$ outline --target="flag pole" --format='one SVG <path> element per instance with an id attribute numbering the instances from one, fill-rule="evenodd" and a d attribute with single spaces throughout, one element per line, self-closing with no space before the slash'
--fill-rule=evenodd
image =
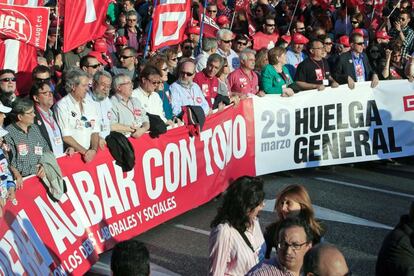
<path id="1" fill-rule="evenodd" d="M 153 9 L 150 22 L 149 21 L 149 25 L 150 23 L 148 33 L 146 41 L 146 44 L 144 50 L 143 58 L 146 59 L 146 55 L 149 47 L 149 42 L 151 37 L 153 24 L 153 17 L 157 4 L 157 0 L 154 0 L 153 5 Z"/>
<path id="2" fill-rule="evenodd" d="M 205 16 L 206 12 L 207 0 L 205 0 L 204 3 L 203 13 L 202 20 L 200 27 L 199 43 L 197 49 L 197 53 L 195 53 L 195 56 L 201 53 L 201 47 L 203 36 L 204 24 Z"/>
<path id="3" fill-rule="evenodd" d="M 290 33 L 290 29 L 293 22 L 294 17 L 299 3 L 300 1 L 301 0 L 297 0 L 292 16 L 292 17 L 289 24 L 288 28 L 288 32 Z"/>
<path id="4" fill-rule="evenodd" d="M 59 35 L 58 37 L 59 31 L 60 20 L 59 15 L 59 11 L 58 6 L 59 8 L 59 3 L 57 0 L 56 11 L 57 19 L 56 34 L 55 49 L 56 51 L 58 47 L 58 41 Z"/>

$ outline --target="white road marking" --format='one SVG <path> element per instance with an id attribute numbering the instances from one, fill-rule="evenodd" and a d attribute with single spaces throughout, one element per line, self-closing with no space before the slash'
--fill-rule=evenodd
<path id="1" fill-rule="evenodd" d="M 361 218 L 344 213 L 326 208 L 315 205 L 313 205 L 315 212 L 316 218 L 329 221 L 333 221 L 351 224 L 371 227 L 385 229 L 389 230 L 393 229 L 393 227 L 383 224 Z M 275 198 L 271 200 L 265 200 L 265 206 L 263 211 L 274 212 Z"/>
<path id="2" fill-rule="evenodd" d="M 197 233 L 198 233 L 208 236 L 210 235 L 210 232 L 205 230 L 194 227 L 184 225 L 180 224 L 175 224 L 177 225 L 173 225 L 177 228 L 178 228 L 190 231 Z"/>
<path id="3" fill-rule="evenodd" d="M 325 178 L 319 177 L 315 177 L 316 180 L 320 180 L 322 181 L 329 182 L 346 186 L 348 186 L 362 189 L 374 191 L 387 194 L 395 195 L 403 197 L 408 197 L 406 198 L 414 199 L 414 195 L 412 195 L 405 193 L 396 192 L 383 189 L 370 187 L 362 185 L 355 184 L 343 181 L 336 180 Z"/>

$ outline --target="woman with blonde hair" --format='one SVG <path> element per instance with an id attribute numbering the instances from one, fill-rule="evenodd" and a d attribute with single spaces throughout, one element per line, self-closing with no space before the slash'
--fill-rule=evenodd
<path id="1" fill-rule="evenodd" d="M 324 232 L 324 231 L 320 223 L 316 220 L 310 197 L 305 187 L 301 185 L 290 185 L 286 187 L 277 195 L 276 199 L 275 210 L 278 216 L 278 220 L 267 227 L 264 235 L 265 237 L 267 248 L 265 257 L 269 259 L 272 248 L 276 247 L 278 239 L 277 235 L 278 227 L 282 221 L 289 217 L 295 216 L 299 216 L 305 221 L 306 221 L 313 233 L 314 239 L 311 243 L 315 244 L 319 243 Z"/>

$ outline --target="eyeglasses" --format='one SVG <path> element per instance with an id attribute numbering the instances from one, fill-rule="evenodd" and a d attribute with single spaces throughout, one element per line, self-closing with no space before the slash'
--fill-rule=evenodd
<path id="1" fill-rule="evenodd" d="M 266 24 L 268 23 L 264 24 L 268 27 L 275 27 L 275 24 Z"/>
<path id="2" fill-rule="evenodd" d="M 122 55 L 121 54 L 120 59 L 127 59 L 135 56 L 128 56 Z"/>
<path id="3" fill-rule="evenodd" d="M 191 46 L 185 46 L 184 49 L 189 50 L 189 49 L 193 50 L 195 48 Z"/>
<path id="4" fill-rule="evenodd" d="M 231 40 L 221 40 L 222 42 L 228 44 L 226 43 L 230 43 L 233 41 Z"/>
<path id="5" fill-rule="evenodd" d="M 290 244 L 286 242 L 279 242 L 277 246 L 278 248 L 279 249 L 286 250 L 290 247 L 295 251 L 297 251 L 301 249 L 305 244 L 308 244 L 308 242 L 306 241 L 300 244 L 294 243 Z"/>
<path id="6" fill-rule="evenodd" d="M 246 46 L 248 43 L 247 42 L 237 41 L 237 44 Z"/>
<path id="7" fill-rule="evenodd" d="M 217 13 L 217 10 L 207 10 L 208 13 Z"/>
<path id="8" fill-rule="evenodd" d="M 79 119 L 81 119 L 82 122 L 83 120 L 85 128 L 87 128 L 92 127 L 91 122 L 89 122 L 86 116 L 83 116 Z"/>
<path id="9" fill-rule="evenodd" d="M 89 65 L 85 67 L 90 67 L 95 69 L 103 65 L 101 64 L 96 64 L 92 65 Z"/>
<path id="10" fill-rule="evenodd" d="M 37 94 L 43 95 L 52 96 L 53 94 L 54 93 L 50 90 L 48 91 L 40 92 Z"/>
<path id="11" fill-rule="evenodd" d="M 354 43 L 360 46 L 364 45 L 364 42 L 356 42 Z"/>
<path id="12" fill-rule="evenodd" d="M 48 78 L 41 79 L 43 78 L 37 78 L 36 76 L 35 80 L 36 82 L 41 83 L 49 83 L 51 79 L 50 77 Z"/>
<path id="13" fill-rule="evenodd" d="M 324 45 L 332 45 L 334 43 L 330 42 L 324 42 Z"/>
<path id="14" fill-rule="evenodd" d="M 194 73 L 186 72 L 180 72 L 181 75 L 189 77 L 194 75 Z"/>
<path id="15" fill-rule="evenodd" d="M 14 77 L 12 78 L 6 78 L 0 79 L 0 81 L 5 82 L 16 82 L 16 78 Z"/>
<path id="16" fill-rule="evenodd" d="M 147 78 L 148 81 L 153 85 L 158 85 L 162 83 L 162 81 L 154 81 L 150 79 Z"/>

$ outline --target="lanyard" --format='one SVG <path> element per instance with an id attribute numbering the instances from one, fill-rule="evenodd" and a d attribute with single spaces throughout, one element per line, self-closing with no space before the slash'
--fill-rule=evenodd
<path id="1" fill-rule="evenodd" d="M 128 100 L 127 104 L 124 104 L 121 98 L 121 104 L 127 108 L 132 114 L 134 118 L 134 119 L 138 119 L 136 117 L 137 115 L 135 113 L 135 107 L 132 101 L 133 100 L 128 99 Z M 130 101 L 132 105 L 132 110 L 129 108 L 128 103 Z"/>
<path id="2" fill-rule="evenodd" d="M 36 106 L 36 108 L 38 111 L 40 115 L 45 122 L 46 123 L 50 126 L 53 132 L 55 132 L 56 128 L 55 130 L 55 122 L 53 118 L 53 116 L 49 117 L 51 119 L 46 118 L 46 117 L 43 113 L 43 111 L 39 108 L 41 107 Z"/>
<path id="3" fill-rule="evenodd" d="M 322 74 L 324 79 L 325 79 L 325 69 L 323 59 L 321 60 L 322 64 L 322 67 L 320 66 L 318 62 L 311 58 L 310 58 L 316 65 L 318 68 L 322 70 Z"/>

